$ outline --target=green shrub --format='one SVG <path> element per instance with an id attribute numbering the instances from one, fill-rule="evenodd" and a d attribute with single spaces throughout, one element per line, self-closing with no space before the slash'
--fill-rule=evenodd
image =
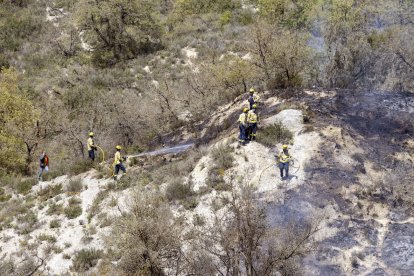
<path id="1" fill-rule="evenodd" d="M 7 187 L 15 187 L 21 180 L 21 176 L 14 174 L 7 174 L 3 175 L 3 174 L 0 170 L 0 176 L 1 174 L 0 181 L 0 186 Z"/>
<path id="2" fill-rule="evenodd" d="M 212 149 L 211 156 L 213 160 L 215 167 L 220 168 L 218 169 L 226 170 L 232 167 L 233 166 L 234 158 L 232 154 L 233 150 L 234 149 L 227 144 L 220 144 Z"/>
<path id="3" fill-rule="evenodd" d="M 55 243 L 57 240 L 55 236 L 42 233 L 43 234 L 38 235 L 37 238 L 38 240 L 42 241 L 46 241 L 50 243 Z"/>
<path id="4" fill-rule="evenodd" d="M 82 214 L 82 207 L 78 205 L 71 205 L 73 206 L 69 206 L 64 209 L 64 212 L 67 218 L 72 219 L 78 217 Z"/>
<path id="5" fill-rule="evenodd" d="M 82 181 L 78 179 L 74 180 L 70 180 L 70 181 L 66 187 L 65 189 L 67 193 L 78 193 L 82 191 L 83 187 Z"/>
<path id="6" fill-rule="evenodd" d="M 279 143 L 282 143 L 287 144 L 293 138 L 293 134 L 285 127 L 280 123 L 276 123 L 272 125 L 261 129 L 257 137 L 258 142 L 270 147 L 274 146 Z"/>
<path id="7" fill-rule="evenodd" d="M 191 196 L 186 198 L 182 201 L 182 205 L 183 205 L 185 209 L 189 210 L 193 210 L 194 209 L 198 206 L 199 202 L 196 196 Z"/>
<path id="8" fill-rule="evenodd" d="M 82 159 L 72 164 L 69 169 L 69 173 L 71 176 L 80 174 L 88 171 L 94 167 L 94 163 L 89 159 Z"/>
<path id="9" fill-rule="evenodd" d="M 57 219 L 55 219 L 49 222 L 51 223 L 49 224 L 50 228 L 60 228 L 61 224 L 59 220 Z"/>
<path id="10" fill-rule="evenodd" d="M 51 215 L 55 214 L 58 215 L 62 213 L 63 211 L 63 205 L 61 204 L 56 204 L 55 202 L 51 202 L 49 205 L 49 207 L 46 213 L 48 214 L 46 215 Z"/>
<path id="11" fill-rule="evenodd" d="M 65 253 L 65 255 L 64 253 L 62 257 L 64 258 L 62 259 L 69 260 L 71 259 L 71 256 L 70 255 Z"/>
<path id="12" fill-rule="evenodd" d="M 74 257 L 73 260 L 73 264 L 71 268 L 73 270 L 77 272 L 84 272 L 95 266 L 98 262 L 98 261 L 102 256 L 104 251 L 91 248 L 92 249 L 83 249 L 79 251 L 76 252 Z"/>
<path id="13" fill-rule="evenodd" d="M 68 217 L 70 219 L 76 218 L 82 214 L 82 207 L 80 206 L 81 200 L 75 197 L 71 197 L 68 202 L 68 206 L 63 210 L 67 218 Z"/>
<path id="14" fill-rule="evenodd" d="M 4 202 L 9 200 L 11 197 L 11 195 L 6 194 L 4 188 L 1 188 L 0 186 L 0 202 Z"/>
<path id="15" fill-rule="evenodd" d="M 1 195 L 0 196 L 0 202 L 6 202 L 11 199 L 12 196 L 8 194 L 3 194 Z"/>
<path id="16" fill-rule="evenodd" d="M 30 211 L 23 215 L 21 215 L 17 218 L 17 222 L 19 223 L 16 228 L 18 234 L 28 234 L 37 228 L 38 217 L 37 216 L 31 209 Z"/>
<path id="17" fill-rule="evenodd" d="M 71 197 L 68 202 L 70 206 L 71 205 L 76 205 L 81 203 L 82 202 L 80 198 L 75 197 Z"/>
<path id="18" fill-rule="evenodd" d="M 46 201 L 46 200 L 54 197 L 62 193 L 62 184 L 57 184 L 59 185 L 49 185 L 46 187 L 39 190 L 37 194 L 38 198 L 42 201 Z"/>
<path id="19" fill-rule="evenodd" d="M 89 210 L 88 218 L 88 222 L 90 223 L 92 219 L 100 210 L 100 205 L 104 199 L 108 196 L 109 192 L 110 191 L 105 190 L 99 192 L 93 201 L 92 205 Z"/>
<path id="20" fill-rule="evenodd" d="M 16 187 L 16 191 L 20 194 L 26 194 L 31 190 L 32 186 L 33 186 L 37 184 L 37 180 L 34 178 L 30 178 L 21 181 L 17 183 Z"/>
<path id="21" fill-rule="evenodd" d="M 48 173 L 44 174 L 43 173 L 42 179 L 43 177 L 43 181 L 49 181 L 58 177 L 66 174 L 66 168 L 62 166 L 58 166 L 60 167 L 54 167 L 51 171 L 51 168 Z"/>
<path id="22" fill-rule="evenodd" d="M 187 185 L 182 183 L 178 180 L 173 182 L 168 185 L 166 191 L 166 195 L 167 199 L 171 201 L 174 200 L 181 200 L 193 195 L 190 185 Z"/>

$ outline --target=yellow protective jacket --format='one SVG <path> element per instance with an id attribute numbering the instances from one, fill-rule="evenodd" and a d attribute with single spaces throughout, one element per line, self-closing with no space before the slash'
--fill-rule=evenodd
<path id="1" fill-rule="evenodd" d="M 248 115 L 247 113 L 244 113 L 240 114 L 238 121 L 240 123 L 244 125 L 246 125 L 247 121 L 247 117 Z"/>
<path id="2" fill-rule="evenodd" d="M 87 141 L 87 150 L 89 151 L 93 149 L 94 147 L 94 142 L 92 138 L 93 137 L 89 137 Z"/>
<path id="3" fill-rule="evenodd" d="M 256 113 L 252 110 L 251 109 L 248 113 L 247 120 L 248 123 L 257 123 L 258 121 L 258 117 L 257 113 Z"/>
<path id="4" fill-rule="evenodd" d="M 121 163 L 122 163 L 122 159 L 120 151 L 117 151 L 115 154 L 114 160 L 114 164 L 117 165 Z"/>
<path id="5" fill-rule="evenodd" d="M 255 93 L 254 93 L 251 98 L 250 94 L 247 100 L 247 105 L 250 106 L 252 100 L 254 104 L 255 103 L 260 103 L 261 99 L 260 96 Z"/>
<path id="6" fill-rule="evenodd" d="M 289 153 L 284 151 L 282 151 L 279 156 L 279 162 L 282 163 L 288 163 L 291 159 L 291 157 Z"/>

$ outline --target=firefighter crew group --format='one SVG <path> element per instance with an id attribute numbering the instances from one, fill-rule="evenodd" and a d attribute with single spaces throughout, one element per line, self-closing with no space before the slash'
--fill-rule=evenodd
<path id="1" fill-rule="evenodd" d="M 239 126 L 239 143 L 244 146 L 250 141 L 255 141 L 257 133 L 257 126 L 259 119 L 258 113 L 257 111 L 260 100 L 260 98 L 257 94 L 254 88 L 251 88 L 247 101 L 247 105 L 243 107 L 242 114 L 241 113 L 238 120 Z M 292 159 L 288 152 L 288 146 L 283 144 L 283 150 L 277 157 L 279 162 L 280 174 L 281 178 L 283 179 L 288 177 L 289 169 L 289 163 Z M 126 158 L 121 155 L 122 146 L 118 145 L 115 147 L 116 151 L 114 156 L 113 171 L 113 176 L 116 181 L 119 170 L 126 174 L 126 169 L 124 165 Z M 94 142 L 94 133 L 89 131 L 89 137 L 87 140 L 87 144 L 88 156 L 91 161 L 95 161 L 95 152 L 98 148 Z M 43 172 L 48 172 L 49 160 L 45 152 L 43 152 L 40 158 L 39 180 L 41 180 Z"/>
<path id="2" fill-rule="evenodd" d="M 255 89 L 251 88 L 249 91 L 249 96 L 247 100 L 247 105 L 243 107 L 242 112 L 239 116 L 238 122 L 239 126 L 239 144 L 244 146 L 250 141 L 256 140 L 257 132 L 257 125 L 259 120 L 258 111 L 258 106 L 261 98 L 257 94 Z M 293 160 L 288 151 L 288 146 L 283 144 L 282 148 L 282 152 L 278 155 L 275 156 L 278 160 L 280 172 L 280 176 L 282 180 L 289 178 L 289 163 L 294 161 Z"/>
<path id="3" fill-rule="evenodd" d="M 119 145 L 115 146 L 116 151 L 114 156 L 114 160 L 113 167 L 114 167 L 113 176 L 114 180 L 117 180 L 117 176 L 120 170 L 125 174 L 126 174 L 126 169 L 124 165 L 126 158 L 127 157 L 123 157 L 121 154 L 122 147 Z M 93 161 L 95 160 L 95 152 L 97 149 L 97 147 L 94 142 L 94 134 L 93 132 L 89 132 L 89 137 L 87 140 L 88 157 Z"/>
<path id="4" fill-rule="evenodd" d="M 256 138 L 257 128 L 257 124 L 259 119 L 257 111 L 258 105 L 261 98 L 254 92 L 256 92 L 254 88 L 251 88 L 249 97 L 247 100 L 249 107 L 243 107 L 242 114 L 241 113 L 238 120 L 240 133 L 239 136 L 239 143 L 244 146 L 250 141 L 254 141 Z"/>

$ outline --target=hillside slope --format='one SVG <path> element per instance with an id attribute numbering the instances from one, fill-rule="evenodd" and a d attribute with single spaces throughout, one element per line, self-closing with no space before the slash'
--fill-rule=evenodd
<path id="1" fill-rule="evenodd" d="M 293 133 L 290 150 L 295 159 L 295 165 L 290 171 L 289 179 L 281 181 L 274 156 L 281 148 L 281 142 L 270 148 L 254 141 L 241 148 L 234 139 L 237 133 L 234 127 L 225 128 L 207 139 L 209 132 L 237 115 L 243 99 L 236 99 L 234 103 L 219 108 L 209 122 L 205 122 L 201 133 L 170 140 L 181 142 L 194 138 L 211 140 L 211 144 L 200 147 L 197 159 L 190 154 L 176 155 L 164 158 L 148 157 L 137 162 L 139 166 L 130 167 L 128 174 L 116 183 L 112 179 L 104 178 L 95 170 L 73 177 L 64 176 L 37 185 L 25 196 L 15 194 L 0 214 L 3 219 L 13 215 L 7 223 L 2 223 L 0 246 L 3 265 L 2 269 L 10 274 L 26 274 L 36 269 L 38 273 L 58 275 L 85 268 L 80 265 L 78 256 L 81 249 L 109 250 L 104 240 L 110 238 L 113 221 L 131 211 L 135 191 L 151 190 L 161 194 L 166 193 L 175 217 L 183 219 L 186 226 L 183 236 L 194 228 L 205 230 L 214 223 L 216 216 L 227 212 L 228 204 L 222 198 L 230 196 L 246 185 L 255 187 L 254 198 L 256 204 L 265 207 L 268 225 L 288 229 L 302 228 L 309 222 L 315 223 L 319 230 L 310 238 L 315 247 L 302 261 L 304 275 L 408 275 L 414 273 L 414 225 L 412 193 L 409 189 L 413 182 L 413 128 L 414 98 L 410 95 L 364 92 L 354 92 L 345 100 L 343 95 L 351 91 L 306 91 L 289 101 L 266 92 L 260 129 L 279 122 Z M 192 192 L 182 198 L 179 191 L 172 197 L 170 187 L 181 170 Z M 95 264 L 103 255 L 99 254 L 89 271 L 116 271 L 118 260 L 103 260 Z M 217 149 L 232 157 L 223 170 L 216 167 Z M 303 109 L 312 114 L 311 123 L 303 124 Z M 172 167 L 181 162 L 190 162 L 189 169 Z M 10 262 L 27 264 L 12 268 Z M 206 223 L 200 226 L 200 217 Z M 215 182 L 212 176 L 222 179 Z M 81 207 L 77 214 L 76 205 Z M 165 171 L 173 172 L 170 176 Z"/>

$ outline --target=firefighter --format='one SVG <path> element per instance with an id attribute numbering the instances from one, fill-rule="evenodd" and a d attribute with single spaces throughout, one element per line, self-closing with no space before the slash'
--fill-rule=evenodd
<path id="1" fill-rule="evenodd" d="M 88 154 L 89 158 L 93 161 L 95 160 L 95 152 L 97 149 L 97 148 L 94 143 L 93 136 L 94 138 L 94 134 L 93 132 L 89 132 L 89 138 L 87 140 L 87 146 Z"/>
<path id="2" fill-rule="evenodd" d="M 116 148 L 116 152 L 114 158 L 114 166 L 115 164 L 114 173 L 114 180 L 118 179 L 117 178 L 117 176 L 120 170 L 122 170 L 125 175 L 126 173 L 126 169 L 124 165 L 123 166 L 123 162 L 125 159 L 126 158 L 121 156 L 121 151 L 122 147 L 119 145 L 117 145 Z"/>
<path id="3" fill-rule="evenodd" d="M 248 126 L 248 136 L 247 138 L 252 141 L 254 141 L 256 138 L 257 127 L 258 119 L 257 109 L 257 105 L 256 103 L 252 105 L 252 108 L 253 109 L 249 110 L 247 118 Z"/>
<path id="4" fill-rule="evenodd" d="M 239 122 L 239 132 L 240 130 L 239 138 L 239 142 L 241 145 L 245 145 L 247 137 L 246 138 L 248 124 L 247 126 L 247 124 L 248 108 L 243 108 L 243 112 L 239 115 L 238 124 Z"/>

